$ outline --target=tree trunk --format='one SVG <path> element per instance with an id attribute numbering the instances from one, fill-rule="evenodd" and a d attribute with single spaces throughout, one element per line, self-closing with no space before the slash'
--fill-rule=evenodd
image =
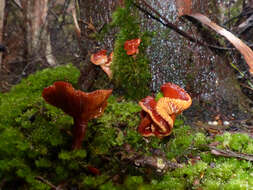
<path id="1" fill-rule="evenodd" d="M 4 21 L 5 5 L 5 0 L 1 0 L 0 3 L 0 44 L 3 44 L 3 40 L 4 26 Z M 3 54 L 0 50 L 0 70 L 2 66 L 2 54 Z"/>
<path id="2" fill-rule="evenodd" d="M 143 25 L 149 30 L 158 33 L 153 39 L 148 54 L 151 60 L 152 84 L 153 91 L 159 91 L 160 86 L 166 82 L 173 82 L 185 88 L 191 95 L 193 99 L 193 104 L 189 110 L 184 113 L 190 118 L 210 121 L 214 119 L 219 114 L 223 120 L 227 120 L 238 119 L 243 117 L 247 117 L 247 111 L 249 111 L 249 106 L 247 97 L 243 94 L 239 85 L 235 71 L 230 64 L 232 62 L 231 51 L 215 50 L 193 43 L 171 30 L 169 31 L 160 24 L 148 18 L 143 17 Z M 195 24 L 185 19 L 180 20 L 176 17 L 177 13 L 173 4 L 170 0 L 159 1 L 151 0 L 152 7 L 180 28 L 195 38 L 213 46 L 219 46 L 219 42 L 225 39 L 206 27 L 204 27 L 199 23 Z M 194 10 L 205 15 L 218 24 L 220 16 L 219 7 L 216 0 L 194 0 L 193 3 Z"/>
<path id="3" fill-rule="evenodd" d="M 27 45 L 28 59 L 30 59 L 34 61 L 45 62 L 52 66 L 57 64 L 56 63 L 55 59 L 52 53 L 52 49 L 51 44 L 50 35 L 48 31 L 48 22 L 47 18 L 48 12 L 48 5 L 49 1 L 47 0 L 27 0 L 23 2 L 23 9 L 26 20 L 26 41 Z"/>
<path id="4" fill-rule="evenodd" d="M 103 26 L 111 21 L 111 16 L 116 7 L 122 4 L 122 0 L 108 0 L 104 1 L 94 0 L 87 0 L 85 1 L 80 1 L 80 17 L 82 21 L 80 27 L 81 27 L 82 41 L 82 54 L 84 58 L 84 63 L 81 69 L 81 76 L 79 80 L 79 84 L 80 88 L 86 91 L 91 89 L 98 76 L 98 73 L 101 72 L 103 73 L 100 68 L 96 68 L 90 61 L 91 54 L 101 49 L 107 49 L 109 52 L 113 50 L 115 36 L 113 35 L 114 31 L 111 31 L 112 34 L 106 37 L 103 42 L 99 42 L 92 38 L 92 34 L 99 33 Z"/>

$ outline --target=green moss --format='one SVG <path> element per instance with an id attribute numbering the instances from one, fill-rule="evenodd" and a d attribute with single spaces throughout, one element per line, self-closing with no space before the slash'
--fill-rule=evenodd
<path id="1" fill-rule="evenodd" d="M 219 142 L 218 148 L 229 149 L 236 152 L 252 154 L 253 146 L 253 140 L 248 135 L 239 133 L 235 134 L 227 133 L 217 136 L 213 139 L 209 138 L 203 133 L 197 132 L 191 127 L 184 124 L 183 117 L 179 117 L 175 122 L 172 134 L 168 137 L 160 139 L 154 137 L 145 139 L 136 131 L 140 120 L 139 113 L 141 109 L 138 103 L 113 95 L 108 99 L 108 105 L 103 115 L 89 123 L 82 150 L 71 151 L 72 138 L 71 133 L 72 119 L 60 110 L 45 103 L 41 97 L 41 90 L 57 80 L 67 80 L 76 86 L 79 72 L 73 65 L 68 65 L 38 72 L 24 80 L 8 93 L 0 95 L 1 102 L 0 107 L 0 181 L 5 181 L 3 189 L 15 189 L 17 183 L 20 189 L 51 189 L 48 185 L 38 180 L 38 176 L 42 177 L 55 185 L 59 185 L 63 181 L 67 181 L 68 188 L 114 190 L 128 190 L 132 189 L 147 190 L 152 189 L 157 190 L 172 189 L 205 189 L 209 190 L 216 189 L 253 189 L 253 174 L 252 163 L 244 160 L 239 160 L 232 158 L 219 157 L 212 155 L 207 147 L 208 143 Z M 135 167 L 134 162 L 135 155 L 154 156 L 154 151 L 150 150 L 157 150 L 165 153 L 168 160 L 176 162 L 182 166 L 178 168 L 159 175 L 150 168 Z M 96 167 L 103 175 L 96 176 L 89 170 L 88 166 Z"/>
<path id="2" fill-rule="evenodd" d="M 173 134 L 175 138 L 171 139 L 171 140 L 168 144 L 167 157 L 170 159 L 180 156 L 181 156 L 187 153 L 187 150 L 191 144 L 193 140 L 193 135 L 191 134 L 190 127 L 188 126 L 181 126 L 178 128 L 174 128 L 173 133 Z"/>
<path id="3" fill-rule="evenodd" d="M 247 134 L 238 133 L 232 134 L 227 132 L 222 135 L 218 136 L 216 136 L 215 140 L 219 142 L 220 142 L 219 148 L 224 149 L 228 148 L 232 150 L 232 151 L 244 153 L 251 154 L 253 154 L 253 139 L 248 136 Z"/>
<path id="4" fill-rule="evenodd" d="M 13 87 L 9 93 L 1 94 L 0 115 L 1 119 L 0 126 L 0 162 L 2 163 L 0 169 L 0 179 L 5 179 L 8 188 L 9 181 L 23 180 L 29 185 L 30 189 L 49 189 L 48 185 L 43 184 L 34 177 L 39 175 L 40 171 L 48 170 L 49 173 L 55 170 L 53 163 L 55 163 L 57 158 L 55 154 L 58 150 L 58 146 L 69 147 L 68 142 L 71 139 L 66 134 L 62 133 L 61 129 L 69 127 L 72 122 L 71 118 L 64 115 L 63 112 L 45 104 L 41 97 L 41 93 L 44 88 L 50 85 L 55 81 L 61 80 L 68 81 L 75 85 L 79 76 L 79 70 L 70 64 L 52 69 L 47 69 L 38 72 L 21 81 L 21 83 Z"/>
<path id="5" fill-rule="evenodd" d="M 143 33 L 140 28 L 140 24 L 138 20 L 138 14 L 134 7 L 131 5 L 131 1 L 125 0 L 125 8 L 119 8 L 114 12 L 113 17 L 112 25 L 119 28 L 120 30 L 115 41 L 114 52 L 114 56 L 112 65 L 113 77 L 115 82 L 117 86 L 124 90 L 125 95 L 130 98 L 138 100 L 148 95 L 149 91 L 149 83 L 151 79 L 151 76 L 149 68 L 149 61 L 146 55 L 145 51 L 150 41 L 151 37 L 148 33 Z M 139 53 L 135 56 L 131 56 L 127 55 L 124 49 L 124 45 L 125 41 L 130 40 L 136 38 L 141 38 L 141 43 L 139 49 Z"/>

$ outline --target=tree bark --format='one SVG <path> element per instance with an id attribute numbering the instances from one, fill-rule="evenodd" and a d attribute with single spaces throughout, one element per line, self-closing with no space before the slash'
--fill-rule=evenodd
<path id="1" fill-rule="evenodd" d="M 27 0 L 23 2 L 23 9 L 26 21 L 26 41 L 27 45 L 28 57 L 30 59 L 35 59 L 41 61 L 45 61 L 51 66 L 56 65 L 56 62 L 54 57 L 52 53 L 52 49 L 51 44 L 50 35 L 48 31 L 48 22 L 47 18 L 48 12 L 48 5 L 49 1 L 47 0 Z"/>
<path id="2" fill-rule="evenodd" d="M 229 51 L 214 49 L 193 43 L 173 31 L 166 31 L 162 25 L 148 18 L 142 16 L 143 22 L 143 26 L 150 31 L 155 31 L 157 35 L 153 37 L 152 43 L 148 52 L 151 61 L 152 83 L 152 90 L 156 92 L 160 90 L 160 86 L 166 82 L 171 82 L 183 87 L 190 93 L 193 100 L 193 105 L 185 113 L 190 119 L 197 120 L 199 119 L 207 121 L 214 120 L 216 115 L 221 115 L 223 120 L 239 119 L 248 115 L 245 111 L 250 111 L 249 103 L 247 97 L 242 93 L 234 70 L 230 65 L 233 61 L 233 52 Z M 200 41 L 211 46 L 222 46 L 218 43 L 223 40 L 223 37 L 217 35 L 211 30 L 203 26 L 199 23 L 195 24 L 184 19 L 179 20 L 174 16 L 178 14 L 170 0 L 159 1 L 151 0 L 149 2 L 155 10 L 186 32 Z M 216 0 L 193 0 L 193 8 L 195 12 L 199 12 L 207 16 L 213 21 L 219 24 L 220 12 Z"/>
<path id="3" fill-rule="evenodd" d="M 5 6 L 5 0 L 1 0 L 0 3 L 0 44 L 3 44 L 3 40 L 4 26 L 4 22 Z M 2 54 L 3 54 L 0 50 L 0 70 L 2 66 Z"/>
<path id="4" fill-rule="evenodd" d="M 107 49 L 109 52 L 113 50 L 114 41 L 115 37 L 114 35 L 110 35 L 105 38 L 103 42 L 99 42 L 92 38 L 90 34 L 98 32 L 104 26 L 102 25 L 108 24 L 111 20 L 111 16 L 113 12 L 117 6 L 122 5 L 122 0 L 108 0 L 104 1 L 94 0 L 88 0 L 84 1 L 80 1 L 80 15 L 81 23 L 80 27 L 82 36 L 81 35 L 82 42 L 81 46 L 84 46 L 80 48 L 82 51 L 82 55 L 84 58 L 84 63 L 81 69 L 81 75 L 79 79 L 79 85 L 81 89 L 87 91 L 91 89 L 95 82 L 101 69 L 97 67 L 90 62 L 90 55 L 95 52 L 102 49 Z M 113 31 L 110 32 L 113 33 Z"/>

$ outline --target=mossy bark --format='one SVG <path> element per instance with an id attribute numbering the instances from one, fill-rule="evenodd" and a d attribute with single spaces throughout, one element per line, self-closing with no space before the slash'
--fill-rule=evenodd
<path id="1" fill-rule="evenodd" d="M 95 83 L 100 83 L 99 78 L 100 76 L 103 80 L 106 78 L 102 77 L 104 74 L 102 70 L 94 65 L 90 62 L 90 55 L 95 52 L 102 49 L 107 49 L 109 52 L 112 51 L 114 42 L 114 36 L 112 35 L 107 36 L 102 42 L 97 40 L 94 36 L 100 32 L 106 24 L 108 24 L 111 20 L 111 16 L 116 7 L 122 4 L 122 0 L 109 0 L 105 1 L 93 0 L 88 0 L 84 1 L 80 1 L 80 17 L 82 21 L 81 23 L 82 43 L 83 48 L 85 51 L 81 52 L 84 58 L 84 62 L 81 69 L 81 75 L 78 82 L 81 89 L 87 91 L 94 87 Z M 95 27 L 93 28 L 89 26 Z"/>

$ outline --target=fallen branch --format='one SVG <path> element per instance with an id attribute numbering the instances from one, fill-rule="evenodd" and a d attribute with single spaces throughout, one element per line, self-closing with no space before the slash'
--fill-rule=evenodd
<path id="1" fill-rule="evenodd" d="M 40 176 L 37 176 L 34 178 L 44 183 L 45 184 L 46 184 L 52 188 L 50 189 L 53 189 L 57 190 L 57 187 L 54 185 L 49 181 Z M 59 190 L 59 189 L 58 188 L 58 190 Z"/>
<path id="2" fill-rule="evenodd" d="M 207 146 L 210 148 L 211 152 L 211 154 L 218 156 L 230 157 L 237 158 L 249 161 L 253 161 L 253 155 L 241 153 L 234 152 L 230 150 L 225 150 L 219 149 L 214 146 Z"/>

